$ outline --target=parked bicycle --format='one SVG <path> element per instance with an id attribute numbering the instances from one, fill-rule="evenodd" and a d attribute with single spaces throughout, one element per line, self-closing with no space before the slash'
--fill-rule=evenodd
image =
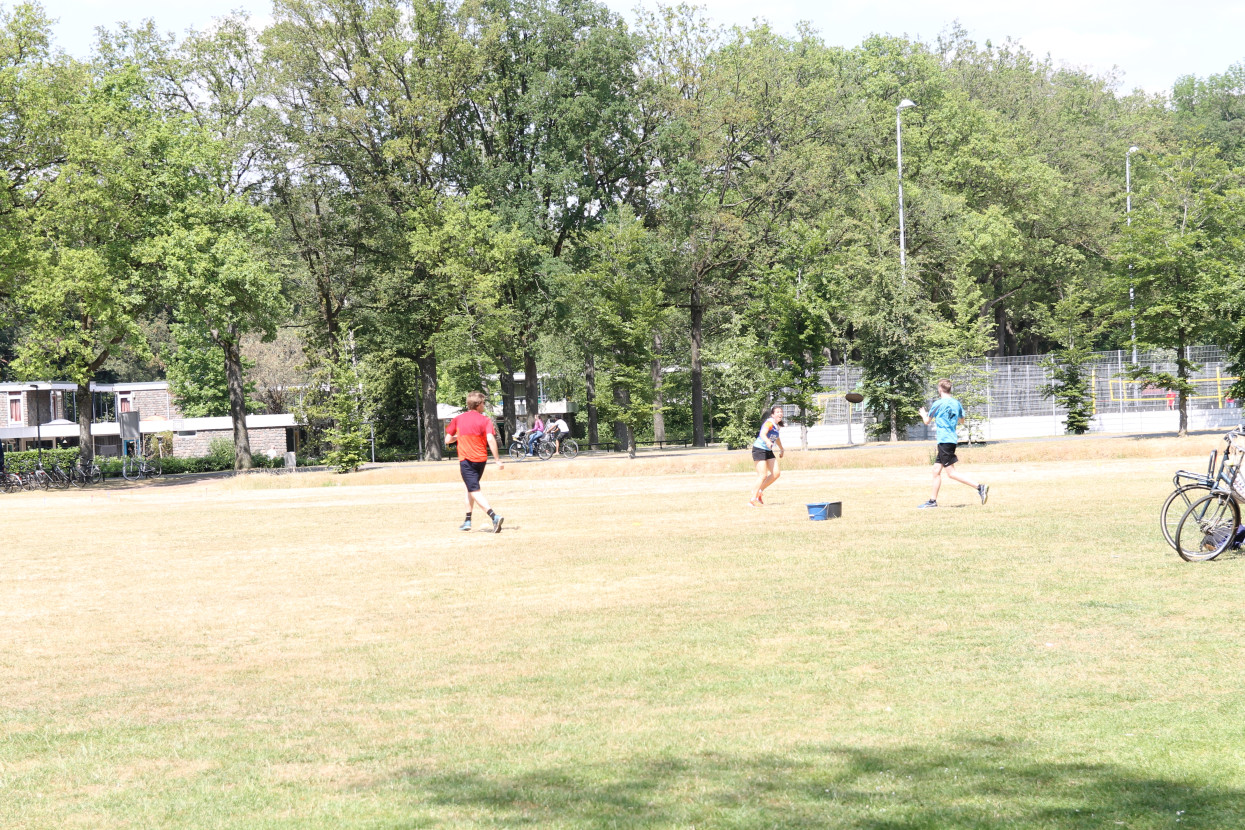
<path id="1" fill-rule="evenodd" d="M 1185 561 L 1207 561 L 1215 558 L 1230 547 L 1237 545 L 1241 527 L 1241 503 L 1245 501 L 1245 474 L 1242 470 L 1242 462 L 1245 458 L 1245 431 L 1238 427 L 1224 437 L 1227 444 L 1221 462 L 1208 483 L 1206 494 L 1194 499 L 1181 516 L 1173 537 L 1175 550 Z M 1195 481 L 1185 485 L 1182 498 L 1200 486 L 1201 482 Z M 1168 527 L 1164 518 L 1164 528 Z"/>
<path id="2" fill-rule="evenodd" d="M 101 483 L 104 477 L 102 471 L 97 462 L 93 459 L 89 466 L 84 464 L 81 459 L 70 470 L 70 478 L 73 485 L 80 488 L 87 486 Z"/>
<path id="3" fill-rule="evenodd" d="M 157 478 L 162 475 L 161 457 L 157 456 L 150 458 L 139 455 L 129 455 L 122 460 L 122 476 L 128 481 L 134 481 L 146 478 Z"/>
<path id="4" fill-rule="evenodd" d="M 1160 509 L 1159 521 L 1161 530 L 1168 545 L 1176 549 L 1175 537 L 1180 521 L 1194 502 L 1211 491 L 1213 485 L 1223 474 L 1230 461 L 1233 451 L 1233 436 L 1245 436 L 1245 427 L 1238 427 L 1224 436 L 1225 447 L 1221 455 L 1218 450 L 1211 450 L 1205 475 L 1180 469 L 1173 477 L 1173 491 L 1168 495 Z"/>
<path id="5" fill-rule="evenodd" d="M 53 461 L 51 468 L 46 470 L 49 477 L 51 487 L 61 490 L 67 490 L 71 484 L 71 478 L 69 472 L 63 469 L 57 461 Z"/>
<path id="6" fill-rule="evenodd" d="M 20 474 L 9 470 L 6 463 L 4 467 L 0 470 L 0 487 L 6 493 L 11 493 L 23 489 L 24 485 Z"/>
<path id="7" fill-rule="evenodd" d="M 40 466 L 36 466 L 34 469 L 17 473 L 23 489 L 30 491 L 37 489 L 48 490 L 51 486 L 51 479 L 48 473 Z"/>

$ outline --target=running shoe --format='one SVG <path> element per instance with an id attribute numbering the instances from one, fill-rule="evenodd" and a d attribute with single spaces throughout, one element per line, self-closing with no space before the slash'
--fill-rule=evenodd
<path id="1" fill-rule="evenodd" d="M 492 532 L 496 534 L 500 532 L 502 527 L 503 517 L 499 515 L 494 515 L 492 519 Z"/>
<path id="2" fill-rule="evenodd" d="M 937 502 L 931 499 L 921 505 L 919 505 L 918 509 L 937 508 L 938 506 Z"/>
<path id="3" fill-rule="evenodd" d="M 986 504 L 988 496 L 989 489 L 988 485 L 982 484 L 977 487 L 977 491 L 980 497 L 981 504 Z"/>
<path id="4" fill-rule="evenodd" d="M 460 527 L 460 531 L 470 531 L 472 528 L 471 520 L 468 519 L 464 521 Z"/>

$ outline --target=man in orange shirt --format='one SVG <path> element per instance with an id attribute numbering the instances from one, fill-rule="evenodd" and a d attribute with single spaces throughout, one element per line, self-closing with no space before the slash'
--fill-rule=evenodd
<path id="1" fill-rule="evenodd" d="M 480 481 L 491 449 L 499 470 L 505 467 L 499 454 L 495 429 L 492 419 L 484 415 L 485 397 L 482 392 L 474 391 L 467 395 L 467 410 L 457 416 L 447 425 L 445 442 L 448 446 L 457 442 L 459 447 L 460 473 L 466 488 L 466 518 L 459 530 L 468 531 L 472 529 L 473 503 L 478 505 L 487 512 L 492 524 L 492 532 L 497 533 L 501 530 L 503 517 L 495 513 L 481 493 Z"/>

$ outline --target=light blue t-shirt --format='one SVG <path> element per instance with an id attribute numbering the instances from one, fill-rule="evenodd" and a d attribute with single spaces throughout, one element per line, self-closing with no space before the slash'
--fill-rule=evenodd
<path id="1" fill-rule="evenodd" d="M 953 398 L 940 398 L 930 405 L 928 412 L 936 427 L 936 443 L 958 443 L 957 426 L 959 419 L 964 416 L 964 410 L 959 401 Z"/>

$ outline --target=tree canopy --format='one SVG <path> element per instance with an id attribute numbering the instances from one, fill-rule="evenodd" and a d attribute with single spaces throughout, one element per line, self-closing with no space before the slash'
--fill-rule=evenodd
<path id="1" fill-rule="evenodd" d="M 43 8 L 26 2 L 0 13 L 0 377 L 90 381 L 121 361 L 174 381 L 198 410 L 232 414 L 239 465 L 249 464 L 245 413 L 285 397 L 252 390 L 259 343 L 288 335 L 302 348 L 297 371 L 326 428 L 338 417 L 375 424 L 383 446 L 441 456 L 438 406 L 479 387 L 501 406 L 507 428 L 553 393 L 582 405 L 593 442 L 604 418 L 622 444 L 674 432 L 695 442 L 746 433 L 764 405 L 783 401 L 812 420 L 820 370 L 843 362 L 860 366 L 876 432 L 896 437 L 914 418 L 932 368 L 948 374 L 977 357 L 1051 353 L 1072 380 L 1089 349 L 1139 344 L 1177 352 L 1177 376 L 1147 379 L 1186 390 L 1189 346 L 1216 342 L 1245 362 L 1241 329 L 1245 68 L 1175 80 L 1170 96 L 1121 91 L 1112 79 L 1056 65 L 1011 42 L 977 44 L 956 26 L 932 42 L 876 35 L 851 48 L 830 46 L 812 29 L 783 34 L 764 24 L 722 31 L 700 9 L 668 5 L 628 22 L 593 0 L 278 0 L 267 26 L 237 15 L 179 39 L 142 22 L 102 31 L 92 59 L 78 62 L 55 49 Z M 902 119 L 906 267 L 901 269 L 895 119 Z M 1125 156 L 1131 163 L 1131 218 L 1125 218 Z"/>

